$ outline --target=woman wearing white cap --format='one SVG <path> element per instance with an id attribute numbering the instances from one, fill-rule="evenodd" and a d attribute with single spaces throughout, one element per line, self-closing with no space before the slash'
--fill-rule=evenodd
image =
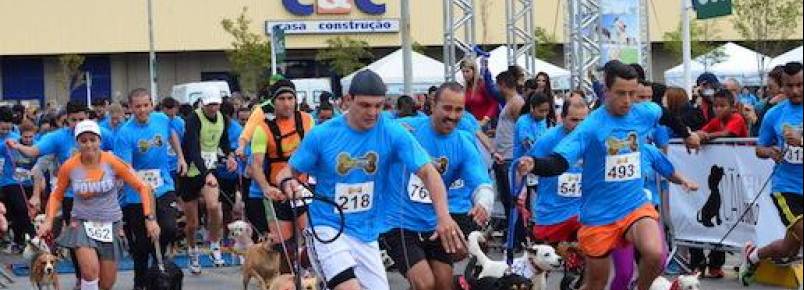
<path id="1" fill-rule="evenodd" d="M 117 234 L 121 226 L 122 213 L 117 199 L 120 188 L 117 184 L 120 180 L 124 181 L 138 192 L 143 202 L 143 209 L 149 237 L 155 239 L 159 236 L 160 230 L 153 214 L 153 202 L 150 187 L 139 179 L 129 165 L 117 158 L 112 153 L 100 151 L 101 136 L 98 124 L 90 119 L 76 124 L 75 135 L 79 151 L 63 164 L 58 173 L 58 182 L 48 202 L 45 222 L 39 231 L 40 237 L 50 233 L 55 218 L 68 185 L 75 193 L 71 222 L 62 232 L 56 242 L 61 246 L 75 249 L 77 258 L 81 271 L 81 290 L 112 289 L 116 278 L 117 260 L 122 253 L 122 246 Z"/>

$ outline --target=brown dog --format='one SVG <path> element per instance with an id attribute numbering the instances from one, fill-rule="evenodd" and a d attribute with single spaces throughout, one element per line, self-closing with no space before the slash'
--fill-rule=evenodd
<path id="1" fill-rule="evenodd" d="M 30 268 L 31 269 L 30 278 L 31 283 L 39 290 L 48 289 L 52 289 L 59 290 L 58 275 L 56 271 L 56 266 L 59 260 L 56 256 L 46 252 L 41 252 L 34 258 Z"/>
<path id="2" fill-rule="evenodd" d="M 284 274 L 283 275 L 277 276 L 272 282 L 269 290 L 296 290 L 294 283 L 294 275 Z M 309 277 L 304 277 L 301 282 L 302 290 L 318 290 L 318 282 L 317 277 L 311 276 Z"/>
<path id="3" fill-rule="evenodd" d="M 245 262 L 242 267 L 243 287 L 244 290 L 248 289 L 248 285 L 252 277 L 258 280 L 263 290 L 276 289 L 280 289 L 284 290 L 286 288 L 274 288 L 274 284 L 279 282 L 277 278 L 280 274 L 280 264 L 281 254 L 275 251 L 271 248 L 272 244 L 268 240 L 260 243 L 250 246 L 246 252 Z"/>

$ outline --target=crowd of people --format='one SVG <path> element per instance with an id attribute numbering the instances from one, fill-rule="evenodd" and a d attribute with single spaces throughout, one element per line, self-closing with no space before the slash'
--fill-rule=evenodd
<path id="1" fill-rule="evenodd" d="M 548 74 L 540 73 L 529 79 L 523 69 L 514 66 L 494 77 L 483 63 L 470 58 L 460 64 L 464 83 L 449 82 L 431 88 L 427 96 L 388 98 L 382 77 L 369 70 L 358 72 L 344 97 L 336 99 L 327 92 L 316 109 L 300 104 L 293 81 L 279 79 L 252 98 L 204 94 L 196 104 L 181 104 L 169 96 L 156 103 L 146 89 L 134 89 L 121 103 L 69 101 L 62 109 L 50 106 L 41 112 L 24 106 L 0 107 L 0 131 L 3 174 L 0 198 L 9 227 L 10 252 L 20 252 L 27 236 L 39 236 L 69 250 L 78 281 L 75 289 L 113 289 L 118 263 L 127 249 L 134 261 L 134 288 L 144 290 L 149 259 L 155 255 L 155 242 L 164 250 L 179 242 L 190 258 L 189 272 L 201 275 L 201 254 L 208 253 L 214 265 L 224 265 L 225 224 L 240 219 L 254 226 L 254 242 L 268 236 L 276 251 L 283 252 L 282 273 L 294 273 L 298 249 L 306 247 L 310 262 L 327 288 L 339 290 L 390 289 L 381 253 L 384 249 L 415 290 L 452 289 L 453 263 L 466 257 L 465 238 L 469 233 L 489 228 L 495 201 L 502 202 L 506 218 L 522 214 L 516 223 L 495 225 L 518 245 L 528 240 L 549 244 L 575 243 L 585 258 L 582 289 L 629 289 L 633 274 L 637 274 L 636 289 L 647 290 L 655 278 L 664 273 L 668 246 L 659 217 L 669 209 L 661 203 L 671 181 L 695 192 L 699 186 L 676 170 L 665 155 L 671 138 L 680 138 L 691 151 L 717 138 L 758 136 L 757 157 L 773 159 L 772 197 L 788 232 L 767 247 L 746 246 L 739 275 L 742 284 L 751 285 L 759 260 L 797 255 L 802 242 L 802 64 L 792 63 L 772 69 L 761 99 L 745 91 L 735 79 L 722 82 L 709 72 L 698 77 L 692 97 L 683 89 L 647 80 L 641 67 L 613 61 L 606 64 L 592 96 L 583 91 L 554 92 Z M 714 278 L 723 278 L 724 252 L 690 249 L 692 267 Z M 36 230 L 31 219 L 41 213 L 46 219 Z M 611 259 L 628 261 L 611 270 Z M 632 267 L 636 252 L 638 268 Z"/>

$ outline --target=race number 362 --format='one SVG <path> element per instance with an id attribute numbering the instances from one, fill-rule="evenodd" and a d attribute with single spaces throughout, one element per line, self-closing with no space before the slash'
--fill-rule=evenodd
<path id="1" fill-rule="evenodd" d="M 641 178 L 641 156 L 639 152 L 635 152 L 633 153 L 609 156 L 606 157 L 605 172 L 605 180 L 608 182 L 616 182 L 633 180 Z"/>

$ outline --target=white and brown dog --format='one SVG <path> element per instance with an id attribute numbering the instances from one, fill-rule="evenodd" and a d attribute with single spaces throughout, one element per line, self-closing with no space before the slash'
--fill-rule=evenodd
<path id="1" fill-rule="evenodd" d="M 252 240 L 252 236 L 253 232 L 251 225 L 246 222 L 241 220 L 237 220 L 227 225 L 229 232 L 229 237 L 235 241 L 233 252 L 238 255 L 238 259 L 233 259 L 233 263 L 243 265 L 245 262 L 245 254 L 250 246 L 254 244 Z"/>
<path id="2" fill-rule="evenodd" d="M 522 256 L 514 259 L 510 273 L 519 275 L 531 280 L 534 287 L 530 290 L 542 290 L 547 289 L 546 286 L 547 279 L 546 275 L 548 272 L 560 270 L 563 264 L 563 259 L 556 253 L 554 248 L 548 245 L 530 245 Z M 509 268 L 508 264 L 503 261 L 494 261 L 488 258 L 481 248 L 480 243 L 486 242 L 482 232 L 475 231 L 470 234 L 468 240 L 468 249 L 471 255 L 477 257 L 477 264 L 481 267 L 481 271 L 477 278 L 481 279 L 486 277 L 501 278 L 508 272 Z"/>
<path id="3" fill-rule="evenodd" d="M 681 275 L 671 282 L 667 279 L 661 276 L 658 277 L 651 285 L 650 290 L 701 290 L 699 278 L 700 278 L 700 272 L 692 275 Z"/>
<path id="4" fill-rule="evenodd" d="M 25 234 L 25 246 L 22 255 L 24 259 L 28 261 L 32 261 L 38 254 L 44 252 L 51 253 L 50 247 L 47 244 L 43 239 L 37 236 L 32 238 L 27 234 Z"/>
<path id="5" fill-rule="evenodd" d="M 53 255 L 48 252 L 40 252 L 31 263 L 30 272 L 30 280 L 32 285 L 38 290 L 51 289 L 59 290 L 58 275 L 56 268 L 59 259 L 54 255 Z"/>

